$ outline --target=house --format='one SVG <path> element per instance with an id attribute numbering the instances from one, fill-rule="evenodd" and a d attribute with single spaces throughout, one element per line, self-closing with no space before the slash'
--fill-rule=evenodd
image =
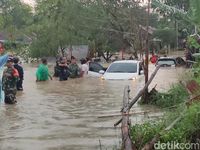
<path id="1" fill-rule="evenodd" d="M 64 51 L 65 53 L 65 57 L 66 55 L 68 59 L 71 59 L 71 56 L 73 56 L 78 60 L 83 59 L 81 58 L 86 58 L 88 55 L 89 50 L 88 45 L 74 45 L 73 47 L 72 45 L 72 50 L 69 48 L 71 47 L 67 47 Z"/>
<path id="2" fill-rule="evenodd" d="M 25 44 L 30 44 L 32 41 L 32 39 L 28 36 L 24 34 L 22 35 L 14 35 L 13 37 L 13 35 L 6 32 L 0 31 L 0 42 L 4 43 L 9 41 L 13 41 L 13 43 L 18 44 L 16 43 Z"/>
<path id="3" fill-rule="evenodd" d="M 4 43 L 8 38 L 6 34 L 4 32 L 0 32 L 0 42 Z"/>

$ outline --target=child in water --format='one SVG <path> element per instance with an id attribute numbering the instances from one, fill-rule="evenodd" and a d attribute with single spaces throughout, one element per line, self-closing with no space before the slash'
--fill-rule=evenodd
<path id="1" fill-rule="evenodd" d="M 8 60 L 6 66 L 8 67 L 4 70 L 3 77 L 3 85 L 2 89 L 4 90 L 5 94 L 5 103 L 8 104 L 15 104 L 17 102 L 16 99 L 16 91 L 17 93 L 16 85 L 19 77 L 19 73 L 18 72 L 13 66 L 13 62 L 14 62 L 12 57 L 11 56 Z"/>
<path id="2" fill-rule="evenodd" d="M 43 64 L 40 64 L 37 70 L 36 75 L 36 82 L 41 81 L 45 81 L 49 80 L 49 77 L 52 81 L 52 78 L 50 74 L 49 73 L 48 67 L 47 64 L 47 59 L 43 58 L 41 59 L 42 63 Z"/>

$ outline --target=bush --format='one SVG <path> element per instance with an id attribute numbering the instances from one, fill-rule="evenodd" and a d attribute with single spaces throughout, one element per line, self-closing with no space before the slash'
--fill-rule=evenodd
<path id="1" fill-rule="evenodd" d="M 162 108 L 166 107 L 170 107 L 181 103 L 185 102 L 186 98 L 187 100 L 188 95 L 186 90 L 182 85 L 176 84 L 178 85 L 174 85 L 167 93 L 155 93 L 151 98 L 150 104 L 152 104 L 158 106 Z"/>
<path id="2" fill-rule="evenodd" d="M 152 139 L 153 139 L 155 135 L 159 133 L 164 127 L 162 123 L 163 122 L 156 122 L 152 123 L 149 122 L 145 123 L 141 125 L 137 124 L 131 127 L 131 138 L 134 144 L 135 144 L 137 149 L 142 149 L 143 146 Z"/>
<path id="3" fill-rule="evenodd" d="M 200 59 L 198 59 L 196 64 L 194 64 L 192 71 L 194 74 L 194 76 L 198 82 L 200 79 Z"/>
<path id="4" fill-rule="evenodd" d="M 170 143 L 174 142 L 179 143 L 186 143 L 184 144 L 193 143 L 198 143 L 200 146 L 200 140 L 199 142 L 200 136 L 200 103 L 193 103 L 188 109 L 184 102 L 188 97 L 189 96 L 186 90 L 182 85 L 178 84 L 172 87 L 168 92 L 164 93 L 160 93 L 156 92 L 152 93 L 150 98 L 151 98 L 150 104 L 151 104 L 164 108 L 173 106 L 177 106 L 172 112 L 170 108 L 170 111 L 166 113 L 163 119 L 156 122 L 147 122 L 141 125 L 135 125 L 131 127 L 131 137 L 133 142 L 136 145 L 137 149 L 142 149 L 142 147 L 153 139 L 156 135 L 160 135 L 160 143 Z M 168 127 L 173 121 L 177 119 L 180 115 L 182 116 L 180 120 L 168 131 L 165 131 L 166 127 Z M 196 64 L 193 69 L 195 69 L 200 67 L 200 65 Z M 200 84 L 200 77 L 196 77 L 196 79 Z M 190 81 L 191 79 L 193 77 L 190 77 Z"/>
<path id="5" fill-rule="evenodd" d="M 178 111 L 172 112 L 171 111 L 170 115 L 161 121 L 150 123 L 152 122 L 148 122 L 141 125 L 135 125 L 131 127 L 131 135 L 133 143 L 136 145 L 137 149 L 142 149 L 143 146 L 150 141 L 157 135 L 159 134 L 161 135 L 160 142 L 162 143 L 173 142 L 186 143 L 199 142 L 198 140 L 200 137 L 200 109 L 200 104 L 199 103 L 193 105 L 187 109 L 182 107 L 177 110 Z M 176 124 L 172 129 L 168 131 L 164 131 L 164 129 L 168 126 L 182 113 L 183 113 L 183 115 L 180 121 L 176 123 Z"/>
<path id="6" fill-rule="evenodd" d="M 30 50 L 29 46 L 24 46 L 20 48 L 16 51 L 16 55 L 21 57 L 25 62 L 29 62 L 28 61 L 30 57 Z"/>

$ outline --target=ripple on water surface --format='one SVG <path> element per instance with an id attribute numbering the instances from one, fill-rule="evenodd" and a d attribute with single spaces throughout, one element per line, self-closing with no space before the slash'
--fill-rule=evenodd
<path id="1" fill-rule="evenodd" d="M 18 102 L 17 105 L 10 106 L 4 105 L 0 105 L 0 150 L 79 150 L 92 150 L 99 149 L 99 140 L 100 140 L 105 149 L 112 149 L 117 145 L 119 145 L 120 139 L 120 128 L 114 129 L 113 125 L 121 116 L 105 117 L 99 117 L 114 114 L 120 114 L 119 112 L 122 106 L 123 90 L 126 85 L 130 85 L 131 90 L 131 94 L 133 97 L 142 86 L 143 82 L 142 78 L 136 81 L 105 81 L 95 78 L 88 78 L 71 80 L 64 82 L 60 82 L 56 80 L 40 83 L 35 83 L 35 68 L 27 67 L 25 70 L 24 92 L 18 94 L 17 98 Z M 166 72 L 161 71 L 156 78 L 153 84 L 159 82 L 158 86 L 163 87 L 164 84 L 168 85 L 176 81 L 177 77 L 177 70 L 173 71 L 168 71 L 168 75 L 169 79 L 166 83 L 163 79 L 164 74 L 166 77 Z M 134 111 L 154 110 L 154 108 L 150 108 L 135 106 Z M 137 117 L 132 118 L 133 122 L 138 122 L 142 121 L 144 116 L 138 114 Z M 159 75 L 162 79 L 160 80 Z"/>

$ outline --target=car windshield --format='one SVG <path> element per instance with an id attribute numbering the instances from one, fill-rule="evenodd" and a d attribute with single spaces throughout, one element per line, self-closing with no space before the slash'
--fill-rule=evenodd
<path id="1" fill-rule="evenodd" d="M 157 64 L 160 65 L 171 65 L 169 66 L 174 65 L 175 65 L 175 60 L 171 59 L 162 59 L 158 60 Z"/>
<path id="2" fill-rule="evenodd" d="M 108 68 L 107 72 L 112 73 L 136 73 L 137 71 L 137 63 L 115 63 L 111 64 L 112 65 Z"/>

